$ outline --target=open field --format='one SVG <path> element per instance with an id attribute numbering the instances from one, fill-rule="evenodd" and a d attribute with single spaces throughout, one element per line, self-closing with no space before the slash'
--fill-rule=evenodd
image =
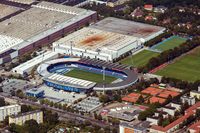
<path id="1" fill-rule="evenodd" d="M 148 63 L 149 59 L 152 59 L 150 58 L 155 57 L 159 55 L 160 54 L 152 51 L 146 50 L 144 50 L 134 55 L 128 57 L 120 61 L 122 64 L 130 65 L 135 67 L 139 67 L 143 66 Z"/>
<path id="2" fill-rule="evenodd" d="M 174 63 L 169 65 L 163 69 L 156 72 L 155 74 L 168 77 L 172 77 L 175 78 L 189 81 L 193 82 L 197 80 L 200 80 L 200 47 L 198 47 L 189 54 L 182 57 Z"/>
<path id="3" fill-rule="evenodd" d="M 158 50 L 163 51 L 167 50 L 172 49 L 184 43 L 184 41 L 185 43 L 187 39 L 186 38 L 182 38 L 177 36 L 173 36 L 169 38 L 158 44 L 151 48 Z"/>
<path id="4" fill-rule="evenodd" d="M 67 76 L 81 79 L 90 81 L 98 83 L 102 83 L 103 81 L 103 76 L 102 74 L 92 73 L 94 72 L 89 72 L 78 69 L 74 69 L 70 71 L 65 74 Z M 111 76 L 105 76 L 105 81 L 106 83 L 110 83 L 116 80 L 116 78 Z"/>

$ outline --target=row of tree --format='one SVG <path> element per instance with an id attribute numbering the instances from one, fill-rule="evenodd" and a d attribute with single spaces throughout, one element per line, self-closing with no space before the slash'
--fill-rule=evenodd
<path id="1" fill-rule="evenodd" d="M 154 4 L 152 5 L 157 6 L 161 5 L 171 8 L 169 7 L 180 6 L 185 6 L 192 5 L 196 6 L 197 4 L 199 7 L 200 2 L 199 4 L 200 1 L 198 0 L 130 0 L 129 4 L 134 8 L 135 8 L 142 5 L 147 4 Z"/>
<path id="2" fill-rule="evenodd" d="M 161 34 L 158 36 L 144 43 L 145 46 L 151 47 L 156 44 L 157 44 L 167 38 L 171 36 L 172 34 L 172 32 L 170 31 L 166 32 L 163 32 L 165 33 Z"/>
<path id="3" fill-rule="evenodd" d="M 164 63 L 168 62 L 182 55 L 199 46 L 200 46 L 200 37 L 195 37 L 191 40 L 189 40 L 185 43 L 179 46 L 174 48 L 174 49 L 167 50 L 161 53 L 159 56 L 151 58 L 147 64 L 145 66 L 138 68 L 138 71 L 141 72 L 145 73 L 163 64 Z"/>
<path id="4" fill-rule="evenodd" d="M 44 116 L 43 120 L 44 118 L 44 123 L 39 124 L 34 120 L 29 120 L 25 122 L 22 126 L 14 124 L 12 124 L 9 126 L 9 130 L 12 132 L 19 133 L 47 133 L 50 129 L 54 128 L 58 123 L 59 125 L 59 121 L 58 118 L 59 118 L 57 113 L 52 113 L 51 111 L 47 111 L 47 110 L 43 108 L 44 109 L 40 109 L 43 111 Z"/>

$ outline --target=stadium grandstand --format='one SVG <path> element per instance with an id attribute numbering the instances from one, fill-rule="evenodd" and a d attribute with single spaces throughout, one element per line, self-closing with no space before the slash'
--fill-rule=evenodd
<path id="1" fill-rule="evenodd" d="M 93 87 L 96 83 L 80 79 L 66 76 L 61 75 L 54 73 L 56 74 L 53 74 L 45 78 L 44 79 L 45 84 L 52 87 L 64 90 L 75 92 L 86 92 Z"/>
<path id="2" fill-rule="evenodd" d="M 59 89 L 70 91 L 79 92 L 87 92 L 92 90 L 98 90 L 102 91 L 107 90 L 114 90 L 123 89 L 134 84 L 138 79 L 137 74 L 127 66 L 114 63 L 110 63 L 103 61 L 99 60 L 82 58 L 83 59 L 77 58 L 59 58 L 61 59 L 57 59 L 45 62 L 39 65 L 38 69 L 37 67 L 37 72 L 42 76 L 45 83 L 47 85 L 54 88 Z M 76 69 L 84 71 L 89 73 L 102 74 L 102 80 L 104 76 L 106 76 L 115 77 L 115 81 L 114 81 L 110 83 L 106 83 L 103 81 L 98 83 L 90 80 L 77 78 L 65 75 L 68 73 L 73 70 Z"/>
<path id="3" fill-rule="evenodd" d="M 31 8 L 11 17 L 11 18 L 5 20 L 0 23 L 0 48 L 1 46 L 0 55 L 0 64 L 2 64 L 10 61 L 14 58 L 21 56 L 30 51 L 31 51 L 37 47 L 43 46 L 49 44 L 58 39 L 86 25 L 95 21 L 97 16 L 95 11 L 92 11 L 63 5 L 47 2 L 39 2 L 39 3 L 32 5 Z M 49 19 L 43 19 L 47 17 Z"/>

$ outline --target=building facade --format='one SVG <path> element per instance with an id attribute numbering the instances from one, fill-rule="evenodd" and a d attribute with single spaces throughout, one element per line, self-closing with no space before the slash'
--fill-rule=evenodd
<path id="1" fill-rule="evenodd" d="M 20 111 L 21 113 L 21 106 L 17 104 L 13 105 L 11 105 L 0 107 L 0 121 L 3 121 L 4 120 L 6 116 L 13 115 L 17 115 Z"/>
<path id="2" fill-rule="evenodd" d="M 29 96 L 39 98 L 43 97 L 45 93 L 44 94 L 44 90 L 39 90 L 36 88 L 32 88 L 34 89 L 28 90 L 26 91 L 26 95 Z"/>
<path id="3" fill-rule="evenodd" d="M 41 2 L 33 6 L 29 9 L 15 16 L 0 23 L 0 47 L 1 45 L 0 54 L 0 64 L 6 63 L 17 57 L 21 57 L 28 52 L 30 52 L 39 47 L 41 47 L 49 44 L 76 30 L 96 21 L 97 19 L 97 12 L 88 10 L 67 6 L 66 6 L 49 2 Z M 13 29 L 10 33 L 8 29 Z M 42 19 L 46 17 L 50 19 Z M 5 30 L 7 33 L 6 35 L 4 34 Z M 5 23 L 10 23 L 8 24 Z"/>
<path id="4" fill-rule="evenodd" d="M 34 120 L 37 121 L 38 125 L 39 123 L 43 123 L 43 112 L 39 110 L 35 110 L 37 111 L 33 111 L 17 115 L 13 115 L 9 117 L 9 124 L 12 124 L 13 123 L 17 125 L 23 125 L 26 121 L 30 120 Z"/>

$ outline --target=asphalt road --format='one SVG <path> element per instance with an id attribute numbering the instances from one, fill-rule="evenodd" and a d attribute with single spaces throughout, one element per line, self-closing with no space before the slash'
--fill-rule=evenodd
<path id="1" fill-rule="evenodd" d="M 43 104 L 44 105 L 37 103 L 24 99 L 21 99 L 17 97 L 9 97 L 7 98 L 13 99 L 19 101 L 19 103 L 22 103 L 28 105 L 34 105 L 38 107 L 44 108 L 48 110 L 50 110 L 54 112 L 57 112 L 60 118 L 60 119 L 65 120 L 84 120 L 82 121 L 86 120 L 89 121 L 93 124 L 97 125 L 103 128 L 107 127 L 107 125 L 108 127 L 109 125 L 111 129 L 114 128 L 118 128 L 118 126 L 113 126 L 113 125 L 111 126 L 108 124 L 110 123 L 103 122 L 87 116 L 85 116 L 75 113 L 68 112 L 60 109 L 48 106 Z M 1 94 L 0 95 L 2 97 L 8 97 Z"/>

